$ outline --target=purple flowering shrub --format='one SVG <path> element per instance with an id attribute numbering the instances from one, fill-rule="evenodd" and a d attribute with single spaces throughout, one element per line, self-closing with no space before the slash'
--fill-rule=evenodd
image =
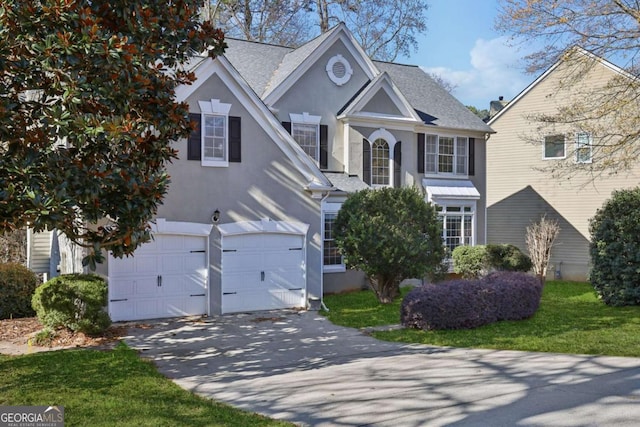
<path id="1" fill-rule="evenodd" d="M 536 311 L 539 305 L 542 291 L 542 286 L 536 278 L 525 273 L 503 271 L 490 274 L 482 279 L 474 280 L 455 279 L 437 284 L 427 284 L 412 290 L 406 295 L 401 304 L 401 324 L 406 327 L 427 330 L 452 329 L 470 329 L 502 320 L 517 320 L 531 317 Z"/>
<path id="2" fill-rule="evenodd" d="M 528 274 L 521 272 L 498 271 L 490 274 L 480 279 L 481 285 L 489 291 L 493 296 L 495 307 L 497 320 L 519 320 L 528 318 L 534 315 L 539 306 L 542 293 L 542 284 L 537 278 Z"/>

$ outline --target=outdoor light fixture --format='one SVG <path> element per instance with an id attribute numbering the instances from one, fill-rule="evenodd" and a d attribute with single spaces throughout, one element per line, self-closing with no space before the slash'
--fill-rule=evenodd
<path id="1" fill-rule="evenodd" d="M 212 223 L 216 223 L 219 221 L 220 217 L 220 211 L 217 209 L 216 209 L 213 214 L 211 218 Z"/>

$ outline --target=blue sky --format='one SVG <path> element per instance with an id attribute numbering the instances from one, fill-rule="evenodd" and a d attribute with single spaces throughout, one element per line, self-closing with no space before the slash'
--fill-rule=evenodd
<path id="1" fill-rule="evenodd" d="M 496 0 L 430 0 L 429 5 L 427 27 L 427 32 L 419 38 L 418 52 L 408 57 L 398 57 L 396 62 L 418 65 L 428 72 L 439 75 L 456 86 L 453 95 L 466 105 L 471 105 L 481 109 L 488 109 L 489 102 L 501 96 L 511 99 L 532 82 L 536 77 L 523 72 L 521 57 L 525 54 L 517 47 L 512 47 L 507 44 L 508 36 L 502 35 L 493 29 L 495 19 L 498 14 L 498 5 Z"/>

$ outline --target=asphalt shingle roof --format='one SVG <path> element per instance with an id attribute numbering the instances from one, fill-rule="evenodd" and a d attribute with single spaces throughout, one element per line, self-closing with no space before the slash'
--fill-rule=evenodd
<path id="1" fill-rule="evenodd" d="M 361 190 L 370 189 L 370 186 L 368 185 L 357 176 L 345 174 L 346 173 L 337 173 L 325 172 L 324 175 L 328 178 L 332 185 L 338 189 L 347 193 L 354 193 Z"/>
<path id="2" fill-rule="evenodd" d="M 473 130 L 485 132 L 493 132 L 491 128 L 448 92 L 418 66 L 397 64 L 393 63 L 373 61 L 377 68 L 381 71 L 386 71 L 391 77 L 395 84 L 426 124 L 438 127 Z"/>
<path id="3" fill-rule="evenodd" d="M 387 62 L 373 61 L 380 73 L 386 71 L 401 92 L 426 124 L 436 127 L 487 132 L 493 132 L 491 128 L 442 87 L 418 66 L 397 64 Z M 287 47 L 227 38 L 228 47 L 224 55 L 238 71 L 257 94 L 262 98 L 279 85 L 334 31 L 337 27 L 295 49 Z"/>

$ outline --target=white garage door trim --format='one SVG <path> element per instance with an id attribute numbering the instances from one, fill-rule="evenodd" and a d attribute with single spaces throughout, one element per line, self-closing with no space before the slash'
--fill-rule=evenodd
<path id="1" fill-rule="evenodd" d="M 264 219 L 260 221 L 253 221 L 224 224 L 218 226 L 221 236 L 221 312 L 227 313 L 302 307 L 306 306 L 307 281 L 306 250 L 306 235 L 310 225 L 302 223 Z"/>
<path id="2" fill-rule="evenodd" d="M 133 257 L 119 259 L 109 256 L 108 282 L 109 286 L 109 313 L 113 321 L 136 320 L 155 318 L 206 314 L 210 313 L 209 282 L 209 236 L 213 225 L 197 223 L 168 221 L 164 219 L 157 219 L 155 224 L 150 224 L 155 240 L 138 248 Z M 186 250 L 190 252 L 180 259 Z"/>

